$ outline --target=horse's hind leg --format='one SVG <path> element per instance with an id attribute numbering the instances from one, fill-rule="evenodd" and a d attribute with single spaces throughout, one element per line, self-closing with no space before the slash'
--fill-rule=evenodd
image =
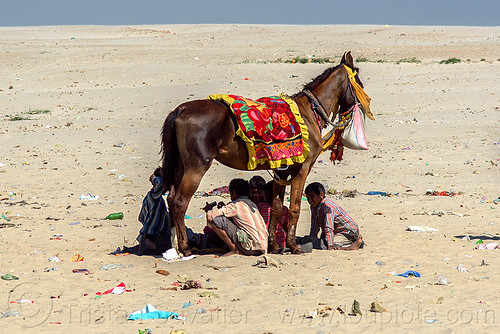
<path id="1" fill-rule="evenodd" d="M 175 226 L 179 251 L 186 256 L 190 255 L 190 251 L 186 233 L 184 217 L 192 197 L 199 185 L 203 176 L 208 169 L 209 166 L 200 166 L 198 169 L 186 171 L 182 176 L 180 181 L 176 187 L 172 186 L 167 199 L 169 206 L 171 218 Z"/>

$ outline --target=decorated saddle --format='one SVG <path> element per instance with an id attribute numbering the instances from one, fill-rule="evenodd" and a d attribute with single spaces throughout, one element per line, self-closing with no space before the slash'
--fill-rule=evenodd
<path id="1" fill-rule="evenodd" d="M 253 170 L 260 164 L 268 163 L 272 169 L 281 167 L 283 165 L 290 165 L 303 162 L 310 150 L 307 142 L 309 135 L 307 129 L 294 101 L 286 95 L 265 97 L 254 100 L 235 95 L 213 94 L 208 99 L 224 101 L 235 116 L 238 127 L 236 134 L 246 142 L 249 156 L 248 170 Z"/>

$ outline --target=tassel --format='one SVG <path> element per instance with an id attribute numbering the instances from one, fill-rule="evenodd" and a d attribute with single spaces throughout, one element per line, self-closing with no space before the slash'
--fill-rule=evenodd
<path id="1" fill-rule="evenodd" d="M 341 137 L 343 130 L 344 129 L 337 129 L 336 131 L 335 129 L 334 139 L 332 144 L 329 148 L 332 152 L 330 158 L 331 162 L 335 162 L 335 160 L 342 161 L 343 153 L 343 146 L 341 142 Z"/>

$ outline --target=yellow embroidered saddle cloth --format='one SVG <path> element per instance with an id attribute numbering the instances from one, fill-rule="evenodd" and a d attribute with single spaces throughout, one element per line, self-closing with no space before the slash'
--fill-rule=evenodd
<path id="1" fill-rule="evenodd" d="M 260 164 L 268 162 L 271 168 L 277 168 L 283 165 L 290 165 L 303 162 L 310 150 L 307 142 L 309 134 L 302 118 L 294 101 L 286 95 L 265 97 L 254 100 L 235 95 L 214 94 L 207 98 L 214 100 L 221 100 L 225 102 L 233 113 L 239 127 L 236 132 L 246 143 L 249 155 L 248 170 L 253 170 Z"/>

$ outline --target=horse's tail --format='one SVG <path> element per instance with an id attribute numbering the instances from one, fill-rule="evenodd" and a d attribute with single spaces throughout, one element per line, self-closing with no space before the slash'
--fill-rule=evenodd
<path id="1" fill-rule="evenodd" d="M 163 125 L 161 134 L 162 140 L 161 148 L 162 162 L 162 166 L 163 188 L 165 192 L 169 191 L 174 182 L 174 175 L 179 162 L 179 152 L 177 144 L 177 138 L 176 134 L 175 121 L 182 109 L 178 107 L 168 115 L 165 120 Z"/>

